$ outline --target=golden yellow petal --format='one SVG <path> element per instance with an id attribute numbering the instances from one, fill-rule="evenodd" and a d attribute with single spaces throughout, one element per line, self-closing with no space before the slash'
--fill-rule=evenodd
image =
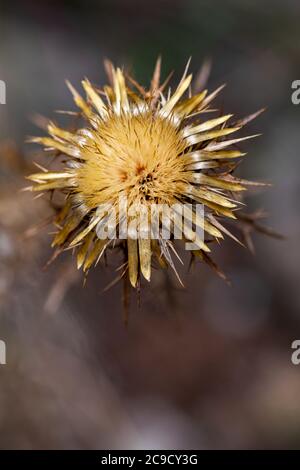
<path id="1" fill-rule="evenodd" d="M 32 138 L 31 137 L 30 142 L 37 143 L 44 145 L 46 147 L 52 148 L 58 150 L 62 153 L 76 158 L 84 158 L 84 155 L 81 155 L 81 151 L 79 147 L 72 146 L 68 144 L 65 144 L 56 140 L 52 138 L 46 137 L 35 137 L 37 138 Z"/>
<path id="2" fill-rule="evenodd" d="M 186 238 L 190 241 L 196 244 L 199 248 L 203 250 L 203 251 L 210 252 L 210 250 L 208 247 L 198 235 L 191 229 L 186 225 L 188 224 L 182 224 L 182 217 L 178 216 L 176 212 L 172 211 L 174 224 L 179 230 L 182 230 Z"/>
<path id="3" fill-rule="evenodd" d="M 209 201 L 205 199 L 203 199 L 199 197 L 198 199 L 197 197 L 197 201 L 203 204 L 211 209 L 218 215 L 222 215 L 229 218 L 234 219 L 236 219 L 237 218 L 234 213 L 234 212 L 229 209 L 222 206 Z"/>
<path id="4" fill-rule="evenodd" d="M 217 168 L 224 168 L 224 163 L 216 161 L 202 161 L 194 163 L 188 165 L 185 167 L 186 171 L 203 170 Z"/>
<path id="5" fill-rule="evenodd" d="M 193 112 L 193 111 L 197 109 L 197 108 L 204 99 L 207 93 L 207 90 L 205 90 L 200 93 L 179 103 L 175 105 L 174 111 L 178 114 L 184 116 L 186 116 Z"/>
<path id="6" fill-rule="evenodd" d="M 204 149 L 206 150 L 213 151 L 222 149 L 228 147 L 229 145 L 233 145 L 239 143 L 239 142 L 254 138 L 255 138 L 261 135 L 262 134 L 257 134 L 249 136 L 235 139 L 233 139 L 221 142 L 213 142 L 207 145 L 208 146 Z"/>
<path id="7" fill-rule="evenodd" d="M 84 263 L 83 267 L 83 271 L 86 272 L 92 265 L 95 261 L 99 261 L 105 250 L 106 246 L 108 242 L 107 240 L 97 239 L 91 251 L 88 255 Z"/>
<path id="8" fill-rule="evenodd" d="M 129 109 L 128 97 L 127 94 L 125 80 L 124 76 L 122 72 L 118 67 L 116 71 L 113 69 L 114 90 L 115 94 L 115 108 L 118 113 L 122 110 L 128 111 Z"/>
<path id="9" fill-rule="evenodd" d="M 52 246 L 60 245 L 63 244 L 73 230 L 75 230 L 81 221 L 83 217 L 83 215 L 75 214 L 77 215 L 71 215 L 66 222 L 61 231 L 57 233 L 52 243 Z"/>
<path id="10" fill-rule="evenodd" d="M 203 199 L 211 202 L 231 209 L 236 207 L 236 204 L 233 203 L 223 196 L 207 189 L 201 188 L 196 188 L 192 186 L 189 186 L 186 190 L 186 194 L 190 196 L 191 197 L 195 196 L 197 198 L 201 198 Z"/>
<path id="11" fill-rule="evenodd" d="M 232 151 L 228 150 L 212 151 L 207 150 L 207 146 L 205 149 L 187 153 L 182 158 L 185 164 L 187 165 L 198 162 L 202 161 L 220 159 L 229 159 L 241 157 L 247 154 L 236 150 Z"/>
<path id="12" fill-rule="evenodd" d="M 67 79 L 66 83 L 73 96 L 73 98 L 76 104 L 83 112 L 86 117 L 91 120 L 94 118 L 93 112 L 91 110 L 89 106 L 86 102 L 76 90 L 68 80 Z"/>
<path id="13" fill-rule="evenodd" d="M 149 238 L 142 239 L 140 238 L 138 242 L 139 246 L 139 253 L 140 265 L 141 271 L 146 280 L 150 281 L 151 273 L 151 239 Z"/>
<path id="14" fill-rule="evenodd" d="M 225 128 L 220 130 L 208 132 L 207 133 L 191 135 L 191 136 L 185 138 L 186 141 L 188 145 L 194 145 L 204 141 L 211 140 L 228 135 L 237 131 L 241 128 L 237 127 L 234 127 L 232 128 Z"/>
<path id="15" fill-rule="evenodd" d="M 48 130 L 49 134 L 55 137 L 65 140 L 69 142 L 74 142 L 74 141 L 76 138 L 76 134 L 74 134 L 70 132 L 60 128 L 55 125 L 51 122 L 48 125 Z"/>
<path id="16" fill-rule="evenodd" d="M 215 119 L 209 120 L 196 126 L 188 127 L 184 129 L 183 134 L 184 138 L 194 134 L 207 131 L 224 123 L 231 117 L 234 115 L 230 114 L 229 114 Z"/>
<path id="17" fill-rule="evenodd" d="M 103 88 L 108 101 L 110 104 L 114 103 L 115 99 L 115 97 L 114 92 L 112 87 L 105 85 Z"/>
<path id="18" fill-rule="evenodd" d="M 105 117 L 107 114 L 107 109 L 104 102 L 96 91 L 91 84 L 88 79 L 86 79 L 82 81 L 82 85 L 85 91 L 91 102 L 101 117 Z"/>
<path id="19" fill-rule="evenodd" d="M 83 242 L 80 246 L 77 252 L 77 268 L 80 269 L 85 259 L 89 249 L 90 244 L 94 237 L 94 232 L 93 234 L 92 232 L 88 234 Z"/>
<path id="20" fill-rule="evenodd" d="M 242 191 L 246 189 L 241 185 L 238 183 L 233 182 L 235 181 L 226 181 L 226 180 L 219 177 L 214 177 L 206 175 L 202 173 L 195 173 L 188 176 L 188 180 L 194 183 L 196 183 L 206 185 L 231 191 Z"/>
<path id="21" fill-rule="evenodd" d="M 138 247 L 137 240 L 128 238 L 127 242 L 128 256 L 128 260 L 129 278 L 130 282 L 133 287 L 136 287 L 138 276 Z"/>
<path id="22" fill-rule="evenodd" d="M 101 217 L 95 217 L 84 230 L 83 230 L 74 238 L 70 244 L 70 247 L 74 246 L 78 243 L 89 234 L 92 229 L 98 224 L 101 219 Z"/>
<path id="23" fill-rule="evenodd" d="M 192 79 L 192 75 L 189 75 L 187 78 L 181 82 L 172 96 L 161 109 L 159 113 L 162 116 L 167 117 L 172 111 L 174 107 L 184 93 L 186 91 L 190 84 Z"/>
<path id="24" fill-rule="evenodd" d="M 205 215 L 203 212 L 203 216 L 193 211 L 186 205 L 184 207 L 184 217 L 188 219 L 188 220 L 191 224 L 195 224 L 203 230 L 210 234 L 211 235 L 216 238 L 223 238 L 222 233 L 212 225 L 206 220 L 205 219 Z"/>
<path id="25" fill-rule="evenodd" d="M 36 173 L 32 174 L 26 177 L 28 179 L 37 182 L 48 180 L 70 178 L 74 176 L 74 174 L 69 172 L 50 172 L 46 171 L 48 172 Z"/>
<path id="26" fill-rule="evenodd" d="M 75 185 L 74 181 L 69 178 L 65 179 L 60 179 L 46 183 L 40 183 L 31 187 L 32 192 L 33 191 L 43 191 L 56 189 L 69 188 Z"/>

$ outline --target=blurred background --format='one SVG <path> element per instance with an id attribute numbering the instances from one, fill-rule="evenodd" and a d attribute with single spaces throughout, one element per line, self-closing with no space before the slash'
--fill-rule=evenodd
<path id="1" fill-rule="evenodd" d="M 178 449 L 300 448 L 300 368 L 291 363 L 291 342 L 300 338 L 300 306 L 299 285 L 300 263 L 299 174 L 300 170 L 299 137 L 300 108 L 291 103 L 291 82 L 300 78 L 300 4 L 298 0 L 157 0 L 11 1 L 1 5 L 0 32 L 0 79 L 7 83 L 7 105 L 0 105 L 0 334 L 7 347 L 7 365 L 0 366 L 0 447 L 6 449 L 102 449 L 129 448 Z M 34 124 L 34 116 L 38 114 L 64 122 L 54 110 L 75 108 L 65 84 L 66 77 L 79 89 L 81 79 L 86 76 L 95 83 L 104 84 L 103 58 L 108 57 L 117 64 L 126 66 L 143 85 L 148 84 L 158 54 L 162 54 L 164 78 L 174 69 L 174 82 L 180 78 L 188 58 L 192 56 L 191 70 L 196 73 L 205 59 L 212 58 L 212 70 L 208 85 L 210 90 L 225 82 L 227 86 L 217 101 L 219 107 L 242 118 L 266 105 L 267 111 L 248 126 L 248 133 L 262 132 L 263 136 L 240 146 L 249 153 L 239 169 L 243 177 L 273 182 L 273 187 L 252 193 L 248 199 L 249 207 L 264 209 L 268 215 L 267 224 L 287 236 L 284 242 L 254 233 L 255 256 L 229 239 L 216 248 L 214 258 L 232 282 L 231 288 L 199 261 L 190 272 L 185 266 L 184 277 L 185 289 L 180 288 L 172 275 L 156 272 L 150 286 L 143 285 L 139 309 L 136 296 L 132 297 L 129 326 L 125 329 L 122 318 L 121 288 L 119 284 L 103 294 L 103 288 L 115 277 L 114 264 L 91 271 L 85 288 L 69 251 L 44 270 L 44 265 L 53 253 L 50 247 L 52 227 L 41 227 L 52 212 L 46 200 L 20 191 L 39 151 L 24 143 L 26 136 L 43 134 Z M 40 231 L 30 228 L 41 223 Z"/>

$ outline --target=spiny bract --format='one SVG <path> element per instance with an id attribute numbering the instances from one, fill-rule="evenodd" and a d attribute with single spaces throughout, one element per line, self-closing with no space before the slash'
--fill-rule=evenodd
<path id="1" fill-rule="evenodd" d="M 98 212 L 100 206 L 109 202 L 116 210 L 121 196 L 126 198 L 129 212 L 131 206 L 138 205 L 164 204 L 170 207 L 169 216 L 172 236 L 178 221 L 173 205 L 187 205 L 192 208 L 188 214 L 192 226 L 200 226 L 206 236 L 202 238 L 187 226 L 183 228 L 184 241 L 192 241 L 197 247 L 193 254 L 210 263 L 208 241 L 221 239 L 224 233 L 231 235 L 221 222 L 225 218 L 235 219 L 239 201 L 236 194 L 244 189 L 248 182 L 235 178 L 232 174 L 236 166 L 235 159 L 244 155 L 234 144 L 251 137 L 226 138 L 239 129 L 255 115 L 230 125 L 228 123 L 232 115 L 220 115 L 212 119 L 203 119 L 203 114 L 213 111 L 209 105 L 223 87 L 208 95 L 206 89 L 193 94 L 191 86 L 192 78 L 186 71 L 175 91 L 165 93 L 167 83 L 160 85 L 160 61 L 158 59 L 149 90 L 145 89 L 121 70 L 108 62 L 106 64 L 110 85 L 100 89 L 93 85 L 86 79 L 81 82 L 86 94 L 85 99 L 68 83 L 85 124 L 75 130 L 65 130 L 50 122 L 47 127 L 50 136 L 30 139 L 41 144 L 58 156 L 63 156 L 63 168 L 56 172 L 45 169 L 28 177 L 36 184 L 28 188 L 33 191 L 49 191 L 58 190 L 63 193 L 65 202 L 55 221 L 58 230 L 52 244 L 62 249 L 72 247 L 76 248 L 78 268 L 82 267 L 85 272 L 100 259 L 107 248 L 123 248 L 126 259 L 121 277 L 129 277 L 132 286 L 139 286 L 140 274 L 150 281 L 152 262 L 156 259 L 162 267 L 169 265 L 175 270 L 171 255 L 172 250 L 176 255 L 173 236 L 168 240 L 151 237 L 151 230 L 146 237 L 129 237 L 125 239 L 99 239 L 96 227 L 108 216 Z M 203 204 L 205 208 L 204 217 L 196 217 L 195 204 Z M 160 214 L 159 224 L 163 223 Z"/>

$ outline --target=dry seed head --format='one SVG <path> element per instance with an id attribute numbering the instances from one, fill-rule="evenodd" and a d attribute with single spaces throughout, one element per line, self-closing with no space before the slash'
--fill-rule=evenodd
<path id="1" fill-rule="evenodd" d="M 123 72 L 106 61 L 106 67 L 110 83 L 101 90 L 95 87 L 86 79 L 82 83 L 86 95 L 85 99 L 68 83 L 70 90 L 84 120 L 84 125 L 78 129 L 70 131 L 49 123 L 48 128 L 49 136 L 30 139 L 55 152 L 56 156 L 63 156 L 64 166 L 57 171 L 45 170 L 28 177 L 35 183 L 29 188 L 33 191 L 59 191 L 65 195 L 65 203 L 56 218 L 56 225 L 60 227 L 52 245 L 64 249 L 75 247 L 77 251 L 77 266 L 87 272 L 92 265 L 97 263 L 105 251 L 118 247 L 124 250 L 126 261 L 121 277 L 125 279 L 128 275 L 131 285 L 136 287 L 141 275 L 149 281 L 154 258 L 161 267 L 169 265 L 176 272 L 172 257 L 176 253 L 173 239 L 130 237 L 124 240 L 98 239 L 97 226 L 106 220 L 97 211 L 102 204 L 109 204 L 115 208 L 120 197 L 126 197 L 128 207 L 138 205 L 164 204 L 170 208 L 169 217 L 174 232 L 178 216 L 172 208 L 172 204 L 190 205 L 187 215 L 192 226 L 203 229 L 205 236 L 203 240 L 190 229 L 184 229 L 184 239 L 193 242 L 196 246 L 194 254 L 211 266 L 215 266 L 207 254 L 210 250 L 207 242 L 222 239 L 224 233 L 231 236 L 230 232 L 223 226 L 223 219 L 236 219 L 235 212 L 239 206 L 240 198 L 235 196 L 250 183 L 233 177 L 236 159 L 245 155 L 236 148 L 236 144 L 253 136 L 232 138 L 231 134 L 236 132 L 257 114 L 240 121 L 235 125 L 228 125 L 232 115 L 219 115 L 207 118 L 211 103 L 222 87 L 210 94 L 205 90 L 186 96 L 191 84 L 192 76 L 185 73 L 175 91 L 164 94 L 166 83 L 160 84 L 160 58 L 156 65 L 148 92 L 131 78 L 127 82 Z M 205 209 L 204 217 L 199 218 L 196 213 L 196 204 L 203 204 Z"/>

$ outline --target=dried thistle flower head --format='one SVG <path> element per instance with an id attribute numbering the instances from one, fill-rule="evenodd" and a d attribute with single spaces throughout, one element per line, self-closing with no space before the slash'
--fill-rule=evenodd
<path id="1" fill-rule="evenodd" d="M 160 61 L 159 59 L 148 91 L 110 63 L 106 63 L 110 85 L 100 89 L 92 85 L 87 79 L 82 82 L 86 95 L 85 99 L 68 83 L 85 124 L 74 130 L 65 130 L 50 122 L 47 127 L 50 136 L 30 139 L 43 145 L 57 156 L 63 155 L 63 167 L 58 172 L 45 169 L 28 177 L 34 182 L 31 191 L 59 191 L 64 194 L 65 202 L 55 221 L 58 229 L 52 244 L 62 249 L 74 247 L 77 253 L 77 265 L 87 272 L 101 257 L 106 250 L 120 248 L 124 250 L 126 261 L 121 277 L 127 275 L 133 288 L 139 285 L 140 275 L 150 281 L 152 263 L 155 257 L 161 266 L 169 265 L 175 270 L 172 255 L 176 254 L 174 240 L 181 228 L 182 239 L 193 243 L 193 254 L 214 266 L 208 254 L 210 250 L 208 241 L 223 239 L 223 233 L 231 235 L 223 225 L 223 219 L 235 219 L 240 199 L 238 195 L 249 182 L 235 178 L 232 173 L 237 165 L 235 160 L 244 155 L 234 144 L 254 136 L 233 138 L 228 136 L 236 132 L 255 115 L 230 125 L 231 115 L 218 115 L 212 118 L 207 118 L 211 103 L 222 87 L 210 94 L 206 90 L 193 94 L 191 90 L 192 75 L 185 73 L 175 91 L 165 93 L 167 83 L 160 85 Z M 116 231 L 124 221 L 121 216 L 120 200 L 126 200 L 127 236 L 121 237 Z M 143 220 L 147 228 L 143 231 L 135 207 L 147 209 Z M 152 207 L 163 207 L 162 211 L 153 210 L 158 231 L 154 231 Z M 188 223 L 181 225 L 180 214 L 181 208 Z M 163 237 L 162 232 L 168 224 L 170 237 Z M 204 208 L 202 216 L 196 211 L 196 206 L 202 204 Z M 118 219 L 112 232 L 112 220 L 116 220 L 116 215 Z M 101 231 L 106 224 L 105 237 Z M 202 237 L 197 229 L 201 229 Z"/>

